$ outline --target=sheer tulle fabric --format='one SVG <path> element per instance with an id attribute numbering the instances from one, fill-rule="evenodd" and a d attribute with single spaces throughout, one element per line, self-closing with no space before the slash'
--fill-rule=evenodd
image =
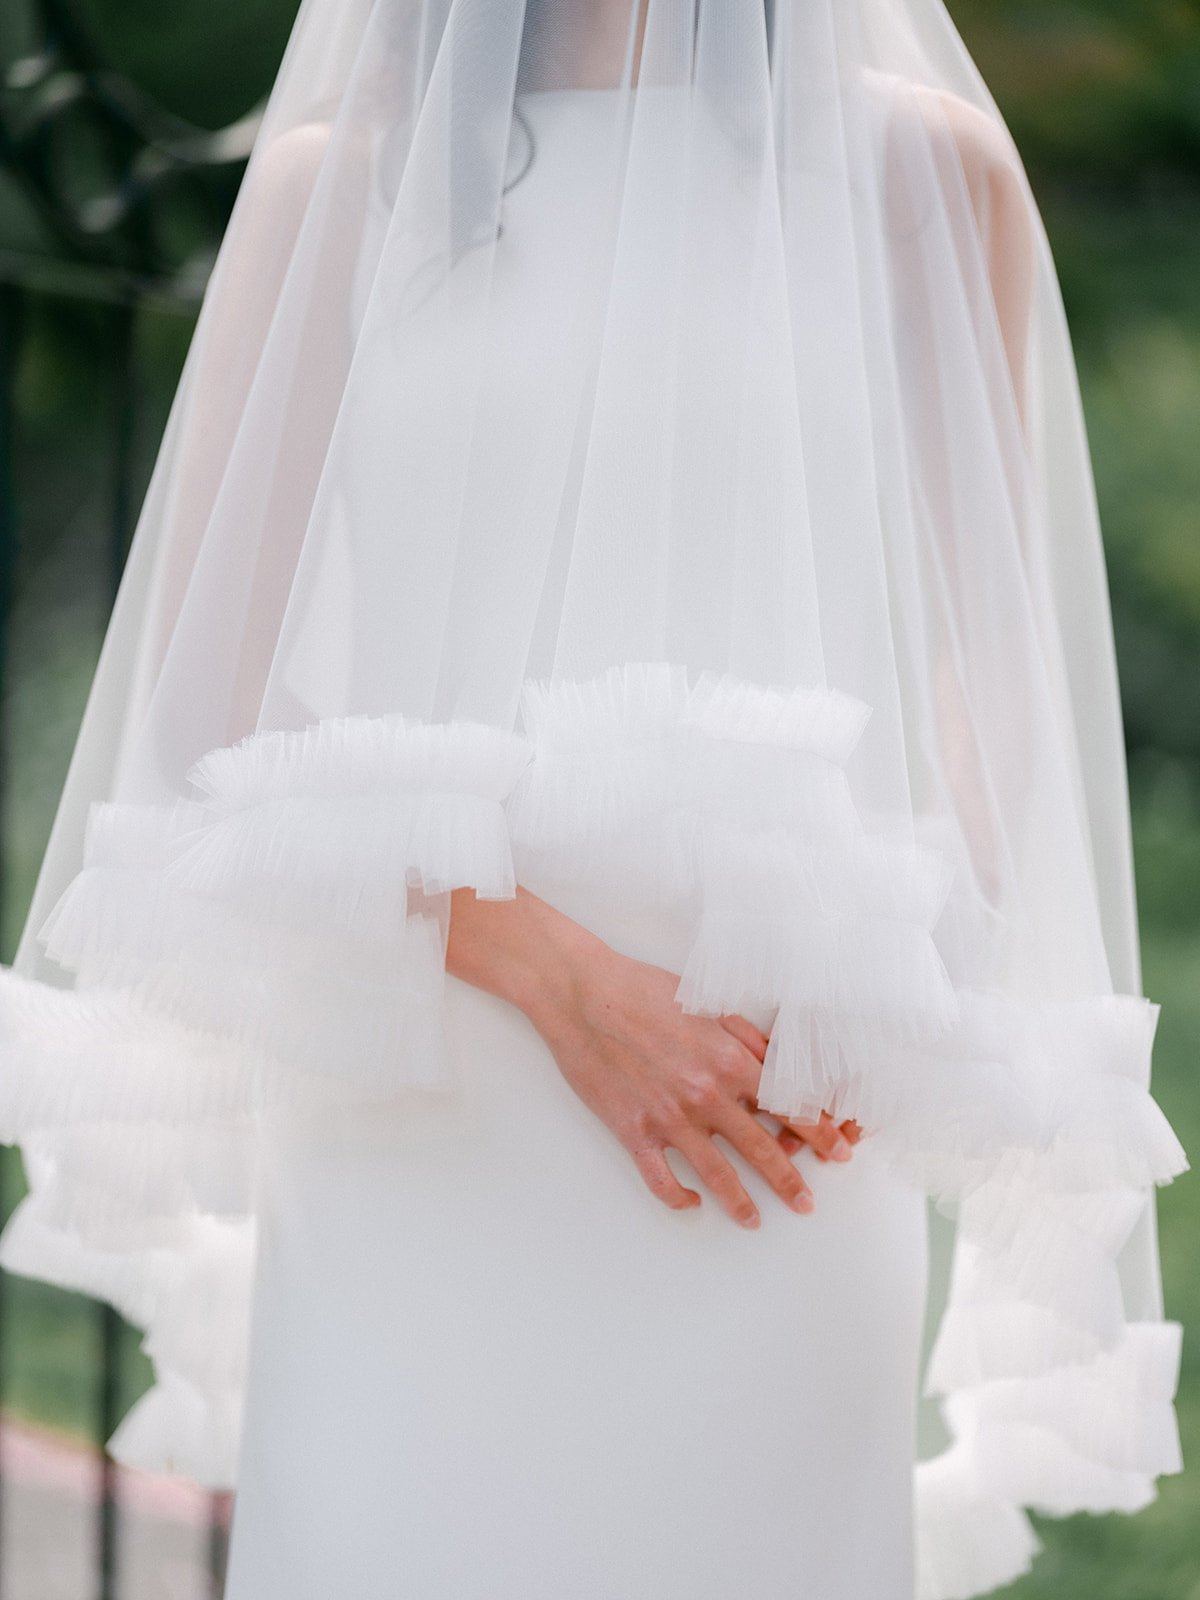
<path id="1" fill-rule="evenodd" d="M 937 0 L 650 0 L 644 14 L 560 0 L 305 0 L 210 287 L 148 496 L 16 967 L 0 987 L 1 1131 L 24 1146 L 32 1188 L 3 1239 L 6 1265 L 107 1296 L 146 1329 L 159 1380 L 113 1438 L 121 1459 L 230 1483 L 236 1454 L 259 1133 L 278 1107 L 455 1093 L 438 1049 L 447 892 L 591 882 L 629 904 L 684 909 L 695 931 L 678 998 L 696 1012 L 751 1011 L 772 1020 L 760 1101 L 770 1111 L 852 1114 L 958 1221 L 954 1274 L 929 1373 L 952 1443 L 917 1470 L 922 1595 L 983 1593 L 1023 1568 L 1036 1544 L 1023 1510 L 1136 1509 L 1179 1460 L 1172 1410 L 1179 1330 L 1162 1319 L 1151 1192 L 1185 1162 L 1147 1087 L 1157 1008 L 1140 993 L 1120 721 L 1102 557 L 1072 362 L 1048 247 L 1008 134 Z M 562 226 L 522 235 L 522 177 L 538 161 Z M 586 153 L 545 136 L 565 95 L 591 120 Z"/>

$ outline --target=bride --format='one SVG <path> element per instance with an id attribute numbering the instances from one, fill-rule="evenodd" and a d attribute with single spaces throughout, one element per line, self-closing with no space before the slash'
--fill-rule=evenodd
<path id="1" fill-rule="evenodd" d="M 937 0 L 304 0 L 207 296 L 140 523 L 20 951 L 0 984 L 0 1131 L 23 1146 L 31 1190 L 3 1236 L 4 1265 L 107 1297 L 143 1328 L 158 1379 L 110 1441 L 118 1460 L 236 1488 L 228 1600 L 559 1600 L 959 1600 L 1012 1580 L 1037 1549 L 1026 1511 L 1136 1510 L 1179 1463 L 1173 1412 L 1179 1329 L 1162 1318 L 1152 1192 L 1186 1163 L 1147 1086 L 1157 1007 L 1141 995 L 1120 722 L 1102 555 L 1069 344 L 1046 240 L 1010 137 Z M 953 1262 L 930 1260 L 927 1199 L 954 1222 Z"/>

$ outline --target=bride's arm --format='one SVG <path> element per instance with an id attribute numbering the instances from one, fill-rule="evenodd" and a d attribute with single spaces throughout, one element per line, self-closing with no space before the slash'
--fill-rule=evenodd
<path id="1" fill-rule="evenodd" d="M 914 687 L 917 698 L 929 697 L 929 721 L 948 788 L 942 802 L 955 814 L 979 884 L 991 898 L 1003 874 L 1006 847 L 1003 809 L 1023 793 L 1033 733 L 1026 725 L 1030 712 L 1010 675 L 1003 727 L 985 709 L 996 702 L 995 681 L 1009 670 L 993 648 L 979 643 L 993 635 L 979 624 L 979 610 L 1007 606 L 1023 618 L 1031 552 L 1029 520 L 1019 498 L 1029 480 L 1029 361 L 1036 259 L 1031 209 L 1013 142 L 997 121 L 952 93 L 910 84 L 894 103 L 888 175 L 888 219 L 892 232 L 891 266 L 912 329 L 912 386 L 934 397 L 951 387 L 940 365 L 938 325 L 957 330 L 960 357 L 973 363 L 978 387 L 970 416 L 978 427 L 982 415 L 1012 494 L 1011 544 L 981 544 L 978 510 L 956 495 L 947 456 L 956 447 L 964 461 L 989 447 L 989 439 L 967 440 L 964 420 L 932 406 L 928 417 L 912 406 L 909 439 L 925 497 L 921 552 L 930 631 L 924 681 Z M 922 235 L 932 225 L 942 231 L 926 250 Z M 935 269 L 954 261 L 959 269 L 941 279 Z M 940 296 L 955 297 L 950 308 L 939 305 Z"/>
<path id="2" fill-rule="evenodd" d="M 759 1213 L 733 1166 L 713 1141 L 719 1133 L 757 1169 L 780 1197 L 798 1213 L 812 1210 L 812 1193 L 789 1157 L 805 1143 L 826 1159 L 847 1160 L 857 1131 L 851 1123 L 840 1129 L 826 1116 L 817 1124 L 792 1124 L 772 1133 L 758 1117 L 755 1096 L 768 1040 L 743 1017 L 708 1018 L 685 1014 L 675 999 L 679 976 L 620 954 L 578 923 L 521 887 L 512 900 L 481 900 L 468 888 L 453 893 L 446 961 L 448 972 L 519 1007 L 543 1036 L 568 1084 L 627 1148 L 651 1192 L 671 1208 L 684 1209 L 700 1203 L 700 1194 L 680 1184 L 663 1154 L 668 1145 L 682 1152 L 731 1217 L 749 1228 L 759 1225 Z"/>

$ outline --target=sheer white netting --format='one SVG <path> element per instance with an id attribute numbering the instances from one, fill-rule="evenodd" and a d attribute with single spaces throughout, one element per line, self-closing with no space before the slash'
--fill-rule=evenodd
<path id="1" fill-rule="evenodd" d="M 1157 1007 L 1141 996 L 1121 736 L 1104 571 L 1074 373 L 1051 259 L 1017 154 L 938 0 L 650 0 L 641 18 L 613 0 L 305 0 L 210 287 L 148 496 L 17 965 L 0 986 L 0 1132 L 23 1144 L 32 1188 L 3 1238 L 7 1266 L 105 1295 L 145 1329 L 160 1380 L 113 1437 L 119 1458 L 229 1484 L 236 1456 L 258 1133 L 278 1106 L 456 1092 L 440 1053 L 439 995 L 450 889 L 497 896 L 591 880 L 632 904 L 684 906 L 695 924 L 679 997 L 690 1010 L 765 1009 L 775 1018 L 760 1098 L 768 1110 L 853 1114 L 958 1220 L 954 1274 L 929 1373 L 952 1443 L 918 1470 L 922 1596 L 982 1593 L 1023 1568 L 1036 1544 L 1024 1510 L 1135 1509 L 1179 1460 L 1172 1410 L 1179 1330 L 1162 1318 L 1151 1196 L 1185 1161 L 1147 1089 Z"/>

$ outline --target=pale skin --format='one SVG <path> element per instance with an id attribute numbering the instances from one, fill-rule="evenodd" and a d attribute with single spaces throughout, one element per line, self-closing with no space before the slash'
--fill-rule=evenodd
<path id="1" fill-rule="evenodd" d="M 739 1153 L 793 1212 L 812 1212 L 813 1193 L 791 1157 L 806 1146 L 823 1160 L 848 1161 L 860 1131 L 851 1120 L 838 1125 L 825 1114 L 815 1123 L 781 1121 L 775 1130 L 765 1125 L 755 1097 L 768 1038 L 742 1015 L 707 1018 L 686 1014 L 675 998 L 678 975 L 620 953 L 575 921 L 522 887 L 511 900 L 481 900 L 468 888 L 453 893 L 446 963 L 448 972 L 519 1007 L 546 1042 L 566 1082 L 627 1149 L 651 1194 L 669 1208 L 683 1210 L 701 1204 L 701 1193 L 682 1184 L 665 1158 L 669 1147 L 686 1157 L 713 1198 L 743 1227 L 758 1228 L 762 1218 L 731 1160 L 716 1144 L 718 1136 Z"/>
<path id="2" fill-rule="evenodd" d="M 558 12 L 551 6 L 544 7 L 539 19 L 553 58 L 560 66 L 563 82 L 580 87 L 608 87 L 616 82 L 629 45 L 630 0 L 592 0 L 585 13 L 588 26 L 578 27 L 579 15 L 570 7 Z M 636 83 L 646 28 L 648 0 L 637 0 L 636 30 L 633 45 L 630 82 Z"/>

